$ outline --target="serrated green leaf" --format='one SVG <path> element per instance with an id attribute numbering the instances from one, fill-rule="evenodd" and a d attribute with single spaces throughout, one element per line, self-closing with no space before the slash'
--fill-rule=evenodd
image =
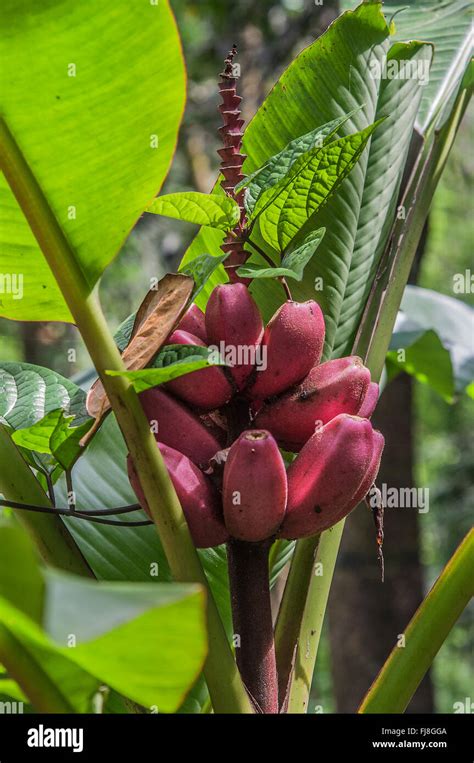
<path id="1" fill-rule="evenodd" d="M 121 247 L 137 219 L 162 186 L 172 156 L 185 98 L 184 65 L 175 23 L 167 0 L 135 6 L 126 0 L 86 0 L 80 3 L 42 3 L 34 6 L 17 0 L 5 0 L 1 7 L 0 57 L 2 61 L 1 113 L 39 183 L 72 248 L 90 290 Z M 12 291 L 2 294 L 0 313 L 8 318 L 34 320 L 72 320 L 61 293 L 11 190 L 2 176 L 0 188 L 1 223 L 0 272 L 23 277 L 23 298 L 19 300 Z"/>
<path id="2" fill-rule="evenodd" d="M 80 441 L 89 429 L 93 422 L 92 417 L 80 426 L 70 427 L 75 416 L 65 416 L 63 409 L 56 409 L 48 413 L 40 420 L 29 427 L 16 430 L 11 437 L 16 445 L 35 454 L 48 454 L 65 470 L 70 469 L 81 452 Z"/>
<path id="3" fill-rule="evenodd" d="M 238 269 L 237 274 L 244 278 L 264 278 L 287 277 L 298 281 L 302 281 L 305 266 L 307 265 L 315 253 L 325 234 L 325 229 L 323 228 L 309 234 L 305 240 L 301 245 L 289 248 L 288 252 L 284 256 L 280 267 L 268 268 L 263 268 L 256 265 L 249 264 Z"/>
<path id="4" fill-rule="evenodd" d="M 232 230 L 238 222 L 240 217 L 240 210 L 238 204 L 231 198 L 225 195 L 219 196 L 196 192 L 181 192 L 160 196 L 145 210 L 149 213 L 157 214 L 205 226 L 209 226 L 222 230 Z"/>
<path id="5" fill-rule="evenodd" d="M 261 168 L 253 173 L 236 186 L 236 192 L 246 187 L 245 200 L 246 211 L 251 215 L 254 210 L 255 206 L 262 193 L 277 184 L 289 171 L 299 157 L 317 145 L 321 147 L 328 142 L 341 126 L 360 109 L 355 109 L 348 114 L 333 120 L 291 141 L 284 149 L 274 156 Z"/>
<path id="6" fill-rule="evenodd" d="M 73 417 L 64 418 L 63 409 L 56 409 L 48 413 L 41 419 L 33 424 L 32 426 L 16 430 L 12 436 L 13 441 L 18 445 L 28 450 L 40 453 L 52 455 L 51 438 L 55 430 L 58 426 L 67 428 Z"/>
<path id="7" fill-rule="evenodd" d="M 207 254 L 203 254 L 188 262 L 180 268 L 180 272 L 188 275 L 193 278 L 195 285 L 192 296 L 192 301 L 195 301 L 216 269 L 227 259 L 228 255 L 226 253 L 216 256 L 212 256 Z"/>
<path id="8" fill-rule="evenodd" d="M 136 310 L 124 320 L 119 326 L 114 334 L 114 340 L 120 352 L 123 352 L 129 343 L 135 321 L 136 315 Z"/>
<path id="9" fill-rule="evenodd" d="M 353 168 L 365 148 L 372 133 L 380 121 L 359 132 L 331 142 L 321 148 L 317 147 L 304 154 L 296 161 L 288 174 L 272 190 L 263 193 L 255 208 L 254 217 L 258 216 L 260 229 L 265 240 L 272 246 L 283 252 L 308 220 L 327 200 Z"/>

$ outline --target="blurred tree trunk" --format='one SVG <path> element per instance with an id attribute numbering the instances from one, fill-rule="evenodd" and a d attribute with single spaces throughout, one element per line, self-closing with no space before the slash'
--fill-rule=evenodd
<path id="1" fill-rule="evenodd" d="M 393 508 L 385 510 L 385 583 L 381 582 L 376 556 L 375 534 L 371 512 L 360 506 L 347 520 L 329 601 L 329 628 L 334 689 L 337 712 L 355 712 L 359 704 L 397 640 L 397 636 L 402 633 L 424 596 L 419 537 L 419 514 L 416 508 Z M 408 488 L 414 486 L 414 434 L 413 383 L 411 377 L 401 374 L 388 385 L 382 395 L 372 422 L 385 435 L 385 447 L 377 484 L 397 488 Z M 420 686 L 408 708 L 408 712 L 434 713 L 433 689 L 429 674 Z M 426 224 L 420 243 L 409 283 L 416 283 L 421 259 L 425 248 L 427 233 Z"/>

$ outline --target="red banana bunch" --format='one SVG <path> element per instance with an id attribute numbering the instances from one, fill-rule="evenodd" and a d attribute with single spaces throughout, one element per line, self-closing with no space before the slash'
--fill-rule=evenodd
<path id="1" fill-rule="evenodd" d="M 196 547 L 216 546 L 229 538 L 256 543 L 275 536 L 292 539 L 309 536 L 331 527 L 350 512 L 367 494 L 377 475 L 384 441 L 382 435 L 373 429 L 369 419 L 378 400 L 378 385 L 370 381 L 370 373 L 358 357 L 345 357 L 320 364 L 325 334 L 324 318 L 317 302 L 284 302 L 265 328 L 258 307 L 242 282 L 216 286 L 209 299 L 205 314 L 194 304 L 187 312 L 167 343 L 206 346 L 223 357 L 227 365 L 204 368 L 142 393 L 140 397 L 184 512 Z M 129 460 L 129 476 L 142 507 L 148 508 L 132 464 Z M 298 454 L 287 470 L 279 447 Z"/>

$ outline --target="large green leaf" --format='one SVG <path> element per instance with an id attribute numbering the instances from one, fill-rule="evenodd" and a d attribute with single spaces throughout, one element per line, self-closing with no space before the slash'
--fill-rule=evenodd
<path id="1" fill-rule="evenodd" d="M 41 420 L 45 415 L 59 408 L 63 409 L 65 413 L 74 417 L 75 426 L 83 425 L 90 418 L 85 407 L 86 393 L 75 384 L 52 370 L 31 364 L 1 361 L 0 366 L 0 415 L 14 430 L 29 427 Z"/>
<path id="2" fill-rule="evenodd" d="M 394 339 L 393 347 L 398 349 L 391 350 L 387 353 L 386 364 L 388 381 L 392 380 L 400 371 L 410 374 L 420 382 L 428 384 L 448 402 L 453 402 L 454 396 L 454 380 L 452 364 L 449 352 L 443 345 L 437 334 L 432 329 L 418 334 L 416 338 L 411 333 L 402 335 L 398 334 Z M 407 341 L 406 347 L 400 346 Z"/>
<path id="3" fill-rule="evenodd" d="M 0 579 L 0 596 L 19 609 L 37 623 L 41 622 L 43 609 L 44 591 L 44 580 L 38 566 L 38 560 L 37 553 L 30 538 L 18 528 L 1 521 L 0 526 L 1 550 Z"/>
<path id="4" fill-rule="evenodd" d="M 6 598 L 0 597 L 0 655 L 13 676 L 35 705 L 39 698 L 31 694 L 32 684 L 34 691 L 46 690 L 50 699 L 75 712 L 90 712 L 92 699 L 100 684 L 104 684 L 123 695 L 156 711 L 170 712 L 177 709 L 185 694 L 200 672 L 206 653 L 205 604 L 203 591 L 196 585 L 173 585 L 99 583 L 52 571 L 41 573 L 37 563 L 35 567 L 28 544 L 19 528 L 0 527 L 0 592 L 4 591 L 15 570 L 21 578 L 26 599 L 30 600 L 37 593 L 43 629 L 13 603 L 11 594 Z M 15 558 L 9 555 L 6 561 L 13 563 L 13 571 L 4 561 L 7 548 L 12 542 L 17 552 Z M 44 585 L 44 606 L 38 583 L 38 575 Z M 21 573 L 26 560 L 29 574 Z"/>
<path id="5" fill-rule="evenodd" d="M 408 285 L 404 295 L 392 338 L 388 357 L 390 370 L 401 369 L 415 376 L 418 380 L 428 384 L 438 391 L 447 401 L 452 401 L 455 394 L 465 390 L 474 397 L 474 309 L 459 300 L 430 290 Z M 399 349 L 405 349 L 404 355 L 399 354 Z"/>
<path id="6" fill-rule="evenodd" d="M 12 605 L 4 598 L 0 597 L 0 659 L 34 705 L 42 712 L 71 712 L 84 713 L 90 711 L 92 699 L 100 684 L 100 680 L 85 671 L 77 665 L 51 641 L 37 624 L 20 610 Z M 20 663 L 20 669 L 15 667 Z"/>
<path id="7" fill-rule="evenodd" d="M 92 287 L 122 245 L 134 223 L 159 190 L 171 161 L 184 102 L 184 69 L 177 31 L 167 0 L 134 4 L 124 0 L 84 0 L 80 4 L 53 0 L 33 5 L 25 0 L 3 0 L 1 11 L 1 108 L 4 119 L 36 177 L 62 229 L 75 252 L 88 287 Z M 71 320 L 65 302 L 9 187 L 3 178 L 0 187 L 1 224 L 0 273 L 20 275 L 23 280 L 22 300 L 14 292 L 1 294 L 0 313 L 10 318 L 37 320 Z"/>
<path id="8" fill-rule="evenodd" d="M 386 119 L 375 132 L 372 139 L 356 228 L 349 243 L 351 248 L 350 267 L 346 280 L 340 312 L 337 321 L 337 330 L 333 351 L 335 356 L 350 354 L 355 333 L 379 262 L 385 247 L 390 230 L 397 211 L 398 196 L 415 120 L 423 90 L 420 79 L 410 78 L 382 79 L 378 100 L 376 118 L 387 115 Z M 432 47 L 417 42 L 407 43 L 395 43 L 388 53 L 387 62 L 412 62 L 423 67 L 429 65 L 432 55 Z"/>
<path id="9" fill-rule="evenodd" d="M 47 595 L 44 627 L 56 644 L 60 645 L 77 665 L 123 695 L 155 711 L 172 712 L 181 704 L 185 693 L 199 675 L 206 655 L 205 604 L 204 594 L 196 585 L 170 585 L 99 583 L 57 573 L 49 573 L 47 577 Z M 68 649 L 71 633 L 75 638 L 75 648 Z"/>
<path id="10" fill-rule="evenodd" d="M 435 54 L 428 78 L 423 87 L 421 102 L 417 118 L 417 125 L 420 132 L 425 132 L 433 118 L 443 110 L 449 97 L 457 91 L 464 72 L 472 55 L 472 4 L 467 0 L 411 0 L 409 4 L 395 0 L 385 0 L 384 7 L 387 18 L 395 14 L 395 40 L 406 41 L 416 39 L 432 43 L 435 48 Z M 343 2 L 343 6 L 347 6 L 347 2 Z"/>

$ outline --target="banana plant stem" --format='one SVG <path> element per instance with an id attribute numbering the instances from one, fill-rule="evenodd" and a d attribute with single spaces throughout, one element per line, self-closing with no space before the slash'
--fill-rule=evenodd
<path id="1" fill-rule="evenodd" d="M 402 640 L 393 649 L 359 708 L 359 713 L 403 713 L 415 691 L 450 631 L 466 606 L 474 595 L 474 529 L 470 530 L 453 555 L 425 599 L 423 601 L 405 630 Z"/>
<path id="2" fill-rule="evenodd" d="M 71 713 L 75 712 L 74 708 L 63 694 L 55 683 L 50 680 L 47 674 L 42 670 L 41 666 L 17 640 L 6 626 L 0 624 L 0 661 L 19 684 L 38 713 Z"/>
<path id="3" fill-rule="evenodd" d="M 283 704 L 288 694 L 295 666 L 296 652 L 302 620 L 294 616 L 295 612 L 303 615 L 307 592 L 301 584 L 299 570 L 311 568 L 314 575 L 314 563 L 316 558 L 318 546 L 314 543 L 314 538 L 302 540 L 296 544 L 293 559 L 285 586 L 285 595 L 282 599 L 277 618 L 275 632 L 275 644 L 276 648 L 279 688 L 279 695 Z"/>
<path id="4" fill-rule="evenodd" d="M 258 712 L 265 714 L 276 714 L 279 710 L 278 689 L 270 596 L 268 558 L 271 541 L 253 543 L 231 539 L 227 545 L 229 574 L 234 635 L 237 663 L 245 686 Z"/>
<path id="5" fill-rule="evenodd" d="M 108 370 L 121 371 L 126 370 L 103 315 L 96 292 L 91 292 L 86 278 L 74 253 L 32 172 L 4 121 L 0 120 L 0 162 L 6 178 L 55 277 L 103 384 L 127 445 L 164 548 L 173 576 L 177 581 L 200 583 L 207 592 L 207 618 L 209 650 L 204 670 L 214 708 L 218 712 L 252 712 L 252 707 L 241 681 L 218 611 L 168 473 L 136 393 L 128 380 L 120 376 L 112 377 L 107 374 Z"/>

